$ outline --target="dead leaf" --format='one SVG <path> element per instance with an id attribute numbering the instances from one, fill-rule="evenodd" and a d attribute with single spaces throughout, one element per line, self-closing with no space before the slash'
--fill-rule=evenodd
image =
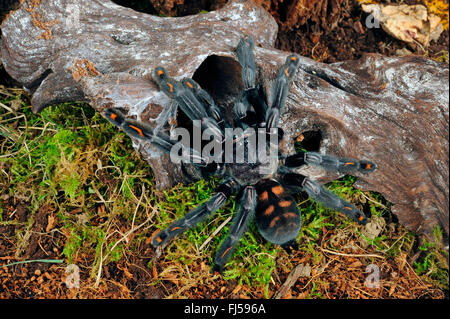
<path id="1" fill-rule="evenodd" d="M 426 7 L 422 5 L 405 5 L 407 4 L 397 5 L 367 4 L 363 4 L 362 7 L 363 11 L 369 13 L 377 20 L 381 23 L 381 26 L 385 32 L 398 39 L 410 43 L 418 42 L 426 47 L 429 45 L 430 41 L 438 39 L 443 30 L 443 26 L 440 22 L 441 20 L 437 15 L 429 14 Z"/>
<path id="2" fill-rule="evenodd" d="M 48 220 L 46 228 L 46 232 L 49 232 L 50 231 L 56 226 L 57 222 L 56 218 L 52 215 L 48 215 Z"/>

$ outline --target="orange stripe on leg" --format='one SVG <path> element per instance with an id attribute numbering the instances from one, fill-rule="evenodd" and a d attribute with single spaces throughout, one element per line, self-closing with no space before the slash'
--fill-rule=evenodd
<path id="1" fill-rule="evenodd" d="M 347 162 L 346 161 L 345 166 L 354 165 L 356 164 L 353 162 Z"/>
<path id="2" fill-rule="evenodd" d="M 139 128 L 135 126 L 131 125 L 128 126 L 138 132 L 139 135 L 144 136 L 142 130 Z"/>
<path id="3" fill-rule="evenodd" d="M 168 82 L 167 83 L 168 87 L 169 85 L 170 91 L 171 92 L 173 93 L 173 89 L 174 89 L 172 84 Z"/>
<path id="4" fill-rule="evenodd" d="M 153 240 L 157 234 L 158 235 L 160 232 L 160 230 L 156 230 L 151 236 L 150 241 L 154 241 Z M 163 241 L 161 239 L 160 236 L 157 236 L 156 239 L 157 242 L 160 243 Z"/>
<path id="5" fill-rule="evenodd" d="M 230 246 L 229 249 L 228 247 L 225 251 L 221 256 L 222 260 L 224 257 L 231 248 Z"/>

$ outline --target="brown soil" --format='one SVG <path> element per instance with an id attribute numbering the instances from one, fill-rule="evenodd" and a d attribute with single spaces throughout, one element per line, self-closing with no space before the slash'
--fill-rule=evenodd
<path id="1" fill-rule="evenodd" d="M 339 13 L 334 6 L 332 10 L 335 14 L 331 28 L 324 28 L 325 23 L 315 23 L 313 17 L 300 24 L 295 24 L 279 21 L 280 27 L 276 44 L 277 48 L 288 51 L 293 51 L 321 62 L 329 63 L 360 58 L 364 53 L 378 53 L 389 56 L 397 55 L 398 50 L 406 49 L 415 54 L 427 55 L 431 58 L 437 58 L 442 55 L 442 51 L 448 51 L 449 41 L 449 30 L 444 31 L 438 41 L 432 43 L 426 51 L 419 47 L 407 44 L 390 36 L 380 28 L 368 28 L 364 26 L 368 15 L 362 11 L 360 4 L 356 0 L 342 1 Z M 413 4 L 418 4 L 423 1 L 390 1 L 391 3 L 398 2 Z"/>

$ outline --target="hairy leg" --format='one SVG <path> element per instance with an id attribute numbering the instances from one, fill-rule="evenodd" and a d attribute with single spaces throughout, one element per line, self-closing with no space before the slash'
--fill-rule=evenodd
<path id="1" fill-rule="evenodd" d="M 343 213 L 360 224 L 366 224 L 368 220 L 364 213 L 360 211 L 352 204 L 348 202 L 327 190 L 317 182 L 307 178 L 307 177 L 300 174 L 292 173 L 287 173 L 282 176 L 283 183 L 287 186 L 299 191 L 304 191 L 313 199 L 321 203 L 325 206 L 332 209 Z"/>
<path id="2" fill-rule="evenodd" d="M 254 211 L 257 203 L 257 196 L 255 188 L 252 186 L 247 186 L 243 191 L 239 203 L 237 212 L 233 219 L 231 228 L 228 235 L 221 245 L 214 260 L 213 272 L 216 271 L 221 272 L 224 266 L 231 255 L 235 247 L 246 230 L 249 222 L 254 215 Z"/>
<path id="3" fill-rule="evenodd" d="M 326 170 L 343 172 L 344 173 L 356 171 L 364 173 L 372 172 L 376 169 L 376 165 L 372 162 L 365 160 L 358 160 L 350 158 L 341 158 L 329 155 L 322 154 L 315 152 L 305 152 L 301 151 L 293 155 L 286 157 L 283 164 L 287 167 L 299 167 L 306 164 L 320 166 L 326 169 Z"/>
<path id="4" fill-rule="evenodd" d="M 267 112 L 266 117 L 266 125 L 268 130 L 271 128 L 277 128 L 278 126 L 279 119 L 284 110 L 285 105 L 289 89 L 290 84 L 292 81 L 295 74 L 296 74 L 299 63 L 299 57 L 295 54 L 294 54 L 287 57 L 285 63 L 279 70 L 276 78 L 272 87 L 272 102 L 270 108 Z"/>
<path id="5" fill-rule="evenodd" d="M 104 115 L 108 121 L 124 130 L 128 134 L 132 137 L 148 141 L 169 155 L 177 141 L 171 140 L 169 136 L 161 132 L 156 132 L 147 124 L 142 122 L 127 118 L 125 116 L 121 111 L 115 108 L 111 108 L 104 111 Z M 206 166 L 211 160 L 208 158 L 203 156 L 198 152 L 191 148 L 187 148 L 182 151 L 180 159 L 185 162 L 192 163 L 199 166 Z"/>
<path id="6" fill-rule="evenodd" d="M 166 228 L 157 232 L 153 237 L 151 242 L 154 247 L 163 245 L 176 236 L 181 233 L 203 221 L 224 205 L 231 194 L 235 192 L 236 188 L 236 182 L 230 180 L 220 184 L 215 195 L 214 195 L 207 201 L 188 213 L 186 215 L 172 223 Z"/>

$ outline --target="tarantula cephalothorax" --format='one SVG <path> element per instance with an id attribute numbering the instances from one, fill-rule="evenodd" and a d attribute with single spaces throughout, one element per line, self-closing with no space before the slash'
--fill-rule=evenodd
<path id="1" fill-rule="evenodd" d="M 208 130 L 220 145 L 232 145 L 228 152 L 232 152 L 231 161 L 226 147 L 219 156 L 211 157 L 210 152 L 202 152 L 189 146 L 182 147 L 181 165 L 189 165 L 199 171 L 204 176 L 216 175 L 222 177 L 223 181 L 210 199 L 171 224 L 166 229 L 156 232 L 152 239 L 152 246 L 161 246 L 174 237 L 204 220 L 217 210 L 222 207 L 231 195 L 237 193 L 238 207 L 227 237 L 222 243 L 215 257 L 213 271 L 221 271 L 250 222 L 254 217 L 258 230 L 265 239 L 284 248 L 289 252 L 293 248 L 297 247 L 296 238 L 301 228 L 301 215 L 292 196 L 294 192 L 304 191 L 312 198 L 330 208 L 341 212 L 361 224 L 367 223 L 367 217 L 352 204 L 338 197 L 325 189 L 318 183 L 293 171 L 303 165 L 319 165 L 326 169 L 343 172 L 371 172 L 376 168 L 375 164 L 369 161 L 335 157 L 314 152 L 301 152 L 288 156 L 283 156 L 276 151 L 275 161 L 263 160 L 263 152 L 255 147 L 262 139 L 264 143 L 263 151 L 270 149 L 278 150 L 278 123 L 286 101 L 290 84 L 299 66 L 299 57 L 295 54 L 288 56 L 284 65 L 280 68 L 271 88 L 270 102 L 266 97 L 264 89 L 256 83 L 257 69 L 253 54 L 254 40 L 251 36 L 239 42 L 236 52 L 237 58 L 241 66 L 241 72 L 244 89 L 234 102 L 233 119 L 225 119 L 225 110 L 214 102 L 210 95 L 193 80 L 188 78 L 178 81 L 168 76 L 164 68 L 158 66 L 154 72 L 154 78 L 160 89 L 172 100 L 173 104 L 186 114 L 193 123 L 204 132 Z M 113 124 L 120 127 L 131 136 L 148 141 L 169 154 L 178 142 L 160 130 L 152 129 L 148 124 L 127 118 L 118 108 L 105 109 L 104 115 Z M 258 130 L 257 143 L 246 140 L 251 129 Z M 238 129 L 230 133 L 230 129 Z"/>

